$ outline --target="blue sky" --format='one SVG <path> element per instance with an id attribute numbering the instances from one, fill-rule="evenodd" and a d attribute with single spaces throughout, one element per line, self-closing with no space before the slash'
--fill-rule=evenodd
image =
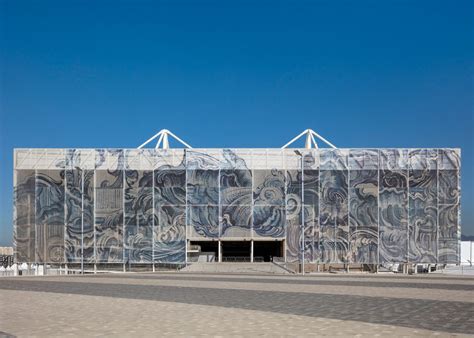
<path id="1" fill-rule="evenodd" d="M 33 2 L 0 0 L 0 245 L 10 245 L 12 233 L 12 155 L 14 147 L 136 147 L 161 128 L 168 128 L 196 147 L 279 147 L 305 128 L 312 128 L 340 147 L 462 147 L 462 225 L 464 234 L 474 235 L 474 146 L 474 10 L 472 1 L 263 1 L 259 2 L 225 1 L 101 1 Z"/>

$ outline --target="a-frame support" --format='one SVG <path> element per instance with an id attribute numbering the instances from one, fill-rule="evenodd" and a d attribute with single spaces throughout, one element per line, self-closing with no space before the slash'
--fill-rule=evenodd
<path id="1" fill-rule="evenodd" d="M 156 149 L 160 148 L 160 146 L 164 149 L 169 149 L 169 136 L 173 137 L 176 140 L 182 144 L 187 148 L 192 149 L 192 147 L 177 136 L 170 131 L 166 129 L 162 129 L 162 130 L 149 139 L 137 148 L 141 149 L 154 140 L 158 138 L 155 148 Z"/>
<path id="2" fill-rule="evenodd" d="M 318 149 L 319 147 L 316 141 L 315 137 L 323 142 L 332 148 L 336 149 L 337 147 L 324 138 L 314 131 L 310 129 L 307 129 L 294 138 L 282 147 L 282 149 L 286 148 L 299 139 L 305 135 L 306 135 L 305 146 L 305 148 L 310 149 L 314 147 L 314 148 Z"/>

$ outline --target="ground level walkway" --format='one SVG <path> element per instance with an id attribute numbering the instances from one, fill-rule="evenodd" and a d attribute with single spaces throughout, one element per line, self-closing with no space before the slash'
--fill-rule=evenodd
<path id="1" fill-rule="evenodd" d="M 86 336 L 107 335 L 131 336 L 184 335 L 242 336 L 265 335 L 400 335 L 465 334 L 474 333 L 474 277 L 419 275 L 412 276 L 355 274 L 320 274 L 303 276 L 291 275 L 265 275 L 199 274 L 179 272 L 175 273 L 111 274 L 83 276 L 27 277 L 4 278 L 0 279 L 0 332 L 16 336 L 62 336 L 71 335 Z"/>

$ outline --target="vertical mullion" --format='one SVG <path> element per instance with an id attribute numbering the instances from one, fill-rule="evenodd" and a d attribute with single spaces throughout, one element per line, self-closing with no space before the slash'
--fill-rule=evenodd
<path id="1" fill-rule="evenodd" d="M 126 186 L 126 173 L 125 166 L 121 169 L 122 171 L 122 213 L 123 211 L 122 221 L 122 263 L 126 265 L 125 256 L 126 247 L 125 244 L 126 235 L 125 228 L 125 221 L 126 213 L 125 206 Z M 119 163 L 118 166 L 120 165 Z M 129 262 L 129 257 L 128 260 Z"/>
<path id="2" fill-rule="evenodd" d="M 410 210 L 410 182 L 409 178 L 410 162 L 410 152 L 408 148 L 406 152 L 407 156 L 407 160 L 406 163 L 407 166 L 406 171 L 407 175 L 406 177 L 407 197 L 407 259 L 407 264 L 411 263 L 410 262 Z"/>
<path id="3" fill-rule="evenodd" d="M 217 217 L 218 225 L 218 237 L 219 241 L 221 239 L 223 234 L 222 235 L 221 218 L 222 209 L 221 200 L 221 194 L 220 177 L 221 173 L 220 168 L 220 164 L 217 170 L 217 176 L 218 180 L 217 184 L 218 188 L 218 219 Z"/>
<path id="4" fill-rule="evenodd" d="M 251 178 L 251 202 L 250 200 L 251 206 L 250 205 L 251 210 L 251 215 L 250 222 L 251 220 L 250 228 L 250 232 L 251 238 L 255 238 L 254 225 L 254 176 L 254 156 L 253 151 L 250 152 L 251 156 L 251 166 L 249 170 L 250 170 Z M 286 253 L 286 242 L 285 244 L 285 248 L 284 249 Z"/>
<path id="5" fill-rule="evenodd" d="M 187 254 L 188 256 L 188 194 L 187 183 L 188 179 L 187 174 L 187 151 L 188 150 L 184 149 L 184 160 L 185 182 L 184 186 L 185 192 L 185 222 L 184 227 L 185 227 L 184 231 L 185 239 L 185 265 L 187 265 L 188 259 Z M 219 193 L 220 195 L 220 190 Z"/>
<path id="6" fill-rule="evenodd" d="M 322 233 L 321 228 L 321 221 L 320 217 L 321 209 L 320 211 L 321 191 L 321 179 L 320 175 L 321 171 L 321 160 L 320 151 L 318 148 L 316 151 L 317 153 L 319 166 L 318 171 L 318 216 L 317 214 L 318 220 L 318 225 L 319 229 L 318 238 L 318 251 L 319 249 L 318 264 L 319 264 L 321 260 L 321 237 Z M 318 272 L 319 270 L 319 265 L 318 267 Z"/>
<path id="7" fill-rule="evenodd" d="M 351 177 L 351 173 L 352 171 L 350 166 L 349 165 L 349 159 L 351 155 L 352 150 L 349 150 L 349 152 L 347 162 L 347 171 L 348 169 L 347 178 L 347 191 L 348 219 L 348 254 L 347 252 L 348 262 L 346 263 L 351 263 L 352 261 L 352 243 L 351 218 L 350 201 L 352 193 Z M 357 229 L 357 222 L 356 224 L 356 231 Z"/>
<path id="8" fill-rule="evenodd" d="M 35 234 L 35 238 L 34 257 L 35 263 L 38 263 L 38 257 L 37 253 L 38 249 L 38 237 L 39 233 L 38 228 L 36 223 L 37 207 L 36 198 L 37 200 L 37 183 L 36 185 L 37 177 L 37 171 L 35 167 L 34 172 L 34 197 L 33 195 L 34 203 L 34 222 Z"/>
<path id="9" fill-rule="evenodd" d="M 457 171 L 457 187 L 456 187 L 458 192 L 457 203 L 457 214 L 456 235 L 457 248 L 456 251 L 456 264 L 460 264 L 461 258 L 461 236 L 460 231 L 461 217 L 461 165 L 459 160 L 459 165 L 456 171 Z M 472 245 L 472 240 L 471 242 L 471 247 Z M 471 252 L 472 254 L 472 249 Z"/>
<path id="10" fill-rule="evenodd" d="M 380 265 L 380 166 L 381 168 L 380 161 L 380 149 L 377 149 L 377 265 Z"/>
<path id="11" fill-rule="evenodd" d="M 151 243 L 152 257 L 152 262 L 154 268 L 155 260 L 155 216 L 156 212 L 155 207 L 155 169 L 153 165 L 152 172 L 152 239 Z"/>
<path id="12" fill-rule="evenodd" d="M 84 272 L 84 171 L 85 170 L 81 169 L 81 269 L 82 275 Z"/>
<path id="13" fill-rule="evenodd" d="M 65 257 L 66 239 L 65 241 L 66 231 L 66 220 L 67 210 L 66 206 L 67 182 L 67 165 L 65 165 L 64 170 L 63 191 L 64 196 L 63 197 L 63 247 L 62 254 L 63 258 L 62 261 L 67 264 Z M 61 261 L 60 264 L 62 263 Z"/>
<path id="14" fill-rule="evenodd" d="M 93 193 L 94 195 L 94 199 L 93 224 L 93 258 L 94 264 L 97 264 L 97 255 L 96 234 L 96 220 L 97 200 L 97 178 L 95 164 L 93 169 L 94 173 L 93 182 L 94 180 L 94 189 Z"/>
<path id="15" fill-rule="evenodd" d="M 436 263 L 439 263 L 439 249 L 440 245 L 439 234 L 440 234 L 439 227 L 439 165 L 438 161 L 439 155 L 439 148 L 436 153 L 437 156 L 436 161 L 436 183 L 437 187 L 436 190 L 436 214 L 437 212 L 436 221 L 436 226 L 437 236 L 436 241 L 437 245 L 436 250 Z"/>

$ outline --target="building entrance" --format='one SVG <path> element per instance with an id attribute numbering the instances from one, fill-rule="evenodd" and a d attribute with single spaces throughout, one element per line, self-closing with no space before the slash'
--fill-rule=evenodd
<path id="1" fill-rule="evenodd" d="M 276 257 L 283 257 L 283 241 L 254 241 L 254 261 L 258 261 L 271 262 Z"/>
<path id="2" fill-rule="evenodd" d="M 251 252 L 251 241 L 221 241 L 222 259 L 223 262 L 250 262 Z"/>
<path id="3" fill-rule="evenodd" d="M 198 241 L 196 242 L 190 242 L 190 245 L 188 247 L 188 261 L 195 262 L 218 262 L 218 241 Z"/>

